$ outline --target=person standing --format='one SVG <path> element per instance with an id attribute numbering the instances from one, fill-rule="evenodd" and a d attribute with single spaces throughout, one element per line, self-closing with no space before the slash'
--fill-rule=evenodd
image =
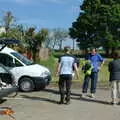
<path id="1" fill-rule="evenodd" d="M 111 94 L 112 102 L 111 102 L 113 105 L 118 103 L 119 101 L 120 103 L 120 56 L 118 52 L 114 52 L 113 57 L 113 61 L 110 62 L 108 66 L 109 71 L 110 73 L 109 80 L 111 84 Z"/>
<path id="2" fill-rule="evenodd" d="M 100 69 L 100 68 L 104 61 L 102 56 L 98 53 L 97 52 L 95 48 L 91 48 L 90 51 L 90 53 L 88 53 L 85 59 L 87 61 L 87 65 L 86 63 L 85 67 L 89 69 L 85 71 L 85 75 L 83 84 L 82 89 L 82 97 L 85 97 L 87 94 L 88 87 L 90 79 L 91 79 L 91 84 L 90 93 L 92 93 L 88 96 L 94 98 L 95 96 L 96 91 L 96 87 L 98 79 L 98 73 Z M 83 71 L 84 69 L 84 68 L 83 66 Z"/>
<path id="3" fill-rule="evenodd" d="M 57 66 L 57 70 L 56 72 L 58 73 L 56 73 L 59 77 L 59 87 L 60 99 L 59 104 L 64 104 L 64 100 L 65 100 L 67 105 L 68 104 L 70 103 L 70 99 L 71 87 L 72 80 L 73 66 L 76 73 L 77 77 L 79 77 L 78 70 L 75 57 L 71 55 L 70 54 L 70 49 L 71 48 L 67 47 L 64 49 L 65 53 L 65 54 L 59 58 Z M 66 88 L 66 91 L 63 89 Z M 66 98 L 65 96 L 66 93 Z"/>

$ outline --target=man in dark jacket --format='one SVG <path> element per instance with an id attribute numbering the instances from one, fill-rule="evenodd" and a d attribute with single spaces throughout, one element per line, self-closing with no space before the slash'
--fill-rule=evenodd
<path id="1" fill-rule="evenodd" d="M 115 52 L 113 55 L 113 61 L 110 62 L 108 67 L 109 67 L 110 76 L 111 90 L 112 104 L 118 104 L 116 103 L 120 102 L 120 56 L 118 52 Z"/>

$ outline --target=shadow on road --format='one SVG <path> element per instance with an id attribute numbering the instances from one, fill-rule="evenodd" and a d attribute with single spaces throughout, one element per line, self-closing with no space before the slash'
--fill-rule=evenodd
<path id="1" fill-rule="evenodd" d="M 23 95 L 19 95 L 23 98 L 24 98 L 32 100 L 40 101 L 44 101 L 56 104 L 58 104 L 58 101 L 53 100 L 48 98 L 39 97 L 33 96 Z"/>
<path id="2" fill-rule="evenodd" d="M 55 94 L 59 94 L 59 91 L 57 90 L 52 89 L 48 88 L 42 91 L 47 92 Z M 80 96 L 82 94 L 74 93 L 72 91 L 71 95 L 74 96 Z"/>
<path id="3" fill-rule="evenodd" d="M 59 94 L 59 91 L 57 90 L 52 89 L 48 88 L 47 88 L 42 91 L 55 94 Z"/>
<path id="4" fill-rule="evenodd" d="M 45 101 L 50 102 L 55 104 L 59 104 L 58 101 L 53 100 L 49 98 L 38 97 L 34 96 L 24 95 L 19 95 L 23 98 L 32 100 L 41 101 Z M 59 95 L 59 91 L 54 89 L 47 88 L 41 91 L 46 92 L 54 94 Z M 72 96 L 80 96 L 80 94 L 75 93 L 71 93 Z"/>
<path id="5" fill-rule="evenodd" d="M 100 100 L 93 98 L 88 98 L 90 97 L 84 98 L 82 98 L 80 94 L 79 97 L 80 98 L 75 97 L 71 97 L 71 99 L 84 101 L 88 102 L 101 103 L 99 104 L 111 105 L 111 103 L 107 101 Z"/>
<path id="6" fill-rule="evenodd" d="M 87 102 L 100 103 L 100 104 L 111 105 L 111 103 L 107 101 L 97 99 L 89 98 L 91 97 L 82 98 L 81 95 L 82 94 L 74 93 L 72 91 L 71 95 L 71 99 L 84 101 Z M 40 101 L 44 101 L 56 104 L 58 104 L 58 101 L 53 100 L 49 98 L 38 97 L 34 96 L 24 95 L 20 95 L 24 98 L 34 100 Z M 49 88 L 45 88 L 47 89 L 43 90 L 43 92 L 46 92 L 54 94 L 59 95 L 59 91 L 54 89 Z"/>
<path id="7" fill-rule="evenodd" d="M 8 100 L 4 99 L 0 99 L 0 104 L 4 103 L 4 102 Z"/>

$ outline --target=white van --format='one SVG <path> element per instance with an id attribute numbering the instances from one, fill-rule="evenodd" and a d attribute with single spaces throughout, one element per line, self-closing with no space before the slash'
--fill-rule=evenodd
<path id="1" fill-rule="evenodd" d="M 8 68 L 12 72 L 15 77 L 16 84 L 18 85 L 20 90 L 23 91 L 31 91 L 35 89 L 44 89 L 46 85 L 48 85 L 51 79 L 51 74 L 49 70 L 45 67 L 41 65 L 37 64 L 35 64 L 31 61 L 29 60 L 25 57 L 16 51 L 10 48 L 6 47 L 4 47 L 0 52 L 0 63 L 1 63 Z"/>

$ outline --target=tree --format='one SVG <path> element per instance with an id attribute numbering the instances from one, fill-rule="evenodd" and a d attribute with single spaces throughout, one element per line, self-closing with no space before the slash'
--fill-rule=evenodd
<path id="1" fill-rule="evenodd" d="M 4 13 L 6 14 L 4 15 L 2 20 L 3 24 L 3 26 L 5 27 L 6 33 L 6 37 L 9 31 L 13 25 L 15 21 L 15 17 L 11 14 L 13 13 L 9 11 Z"/>
<path id="2" fill-rule="evenodd" d="M 47 43 L 48 46 L 53 49 L 55 49 L 55 47 L 59 47 L 59 50 L 63 49 L 62 48 L 62 44 L 63 40 L 64 40 L 68 37 L 68 33 L 67 30 L 60 28 L 55 28 L 51 30 L 49 30 L 49 32 L 46 43 Z M 50 45 L 48 45 L 48 44 L 49 44 Z"/>
<path id="3" fill-rule="evenodd" d="M 120 28 L 120 5 L 117 0 L 84 0 L 82 7 L 81 5 L 80 7 L 82 11 L 79 15 L 75 22 L 72 23 L 72 27 L 69 29 L 69 33 L 70 35 L 73 39 L 77 39 L 78 44 L 81 49 L 85 49 L 85 50 L 91 46 L 99 47 L 102 46 L 107 52 L 110 48 L 112 51 L 113 47 L 115 50 L 118 46 L 119 48 L 120 40 L 118 39 L 118 35 L 120 34 L 115 34 L 118 32 L 117 29 Z"/>
<path id="4" fill-rule="evenodd" d="M 38 41 L 39 47 L 43 47 L 44 45 L 43 44 L 46 39 L 47 39 L 48 35 L 48 30 L 44 28 L 42 28 L 37 34 L 36 32 L 35 39 Z"/>
<path id="5" fill-rule="evenodd" d="M 86 49 L 91 46 L 97 46 L 95 45 L 99 46 L 99 42 L 97 41 L 96 36 L 97 33 L 96 28 L 97 24 L 98 16 L 96 13 L 97 6 L 99 6 L 100 2 L 99 0 L 94 0 L 96 1 L 90 0 L 85 0 L 82 6 L 81 5 L 81 10 L 83 10 L 83 12 L 81 12 L 79 16 L 76 20 L 76 21 L 72 23 L 72 27 L 69 29 L 69 33 L 70 35 L 73 39 L 77 39 L 78 44 L 81 49 Z"/>
<path id="6" fill-rule="evenodd" d="M 35 44 L 36 46 L 35 33 L 35 29 L 37 28 L 33 27 L 28 28 L 25 32 L 25 39 L 27 51 L 27 55 L 29 59 L 31 59 L 35 60 L 35 54 L 36 48 Z M 32 57 L 32 55 L 33 55 L 33 56 Z"/>
<path id="7" fill-rule="evenodd" d="M 43 27 L 40 31 L 36 32 L 35 31 L 36 28 L 32 27 L 30 27 L 25 33 L 25 37 L 27 45 L 28 50 L 31 51 L 33 56 L 33 60 L 36 61 L 36 55 L 38 51 L 39 51 L 42 46 L 43 48 L 43 43 L 46 39 L 48 35 L 48 30 L 44 28 Z"/>

